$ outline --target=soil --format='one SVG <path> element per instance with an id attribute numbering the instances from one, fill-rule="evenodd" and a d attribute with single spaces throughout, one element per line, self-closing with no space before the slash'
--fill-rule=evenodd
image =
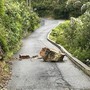
<path id="1" fill-rule="evenodd" d="M 7 90 L 6 87 L 7 86 L 9 79 L 10 81 L 11 72 L 10 65 L 12 64 L 9 60 L 8 62 L 4 61 L 0 61 L 0 90 Z"/>

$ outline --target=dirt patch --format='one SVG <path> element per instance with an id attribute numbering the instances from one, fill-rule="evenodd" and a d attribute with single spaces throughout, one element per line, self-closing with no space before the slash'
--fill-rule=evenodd
<path id="1" fill-rule="evenodd" d="M 11 72 L 10 65 L 13 63 L 10 62 L 0 61 L 0 90 L 7 90 L 6 87 L 8 83 L 9 79 L 10 81 Z"/>

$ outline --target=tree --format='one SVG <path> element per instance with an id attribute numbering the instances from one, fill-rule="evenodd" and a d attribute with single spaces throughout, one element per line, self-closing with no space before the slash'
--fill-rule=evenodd
<path id="1" fill-rule="evenodd" d="M 27 6 L 31 6 L 30 3 L 31 5 L 31 0 L 26 0 Z"/>

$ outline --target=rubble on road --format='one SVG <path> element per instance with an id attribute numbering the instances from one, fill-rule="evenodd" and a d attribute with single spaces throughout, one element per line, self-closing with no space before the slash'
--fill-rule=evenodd
<path id="1" fill-rule="evenodd" d="M 43 59 L 45 61 L 55 61 L 56 62 L 63 61 L 63 59 L 65 55 L 64 53 L 59 53 L 61 52 L 58 53 L 54 50 L 52 50 L 46 47 L 42 48 L 39 54 L 40 55 L 35 55 L 31 57 L 28 55 L 19 55 L 19 60 L 26 59 Z"/>
<path id="2" fill-rule="evenodd" d="M 19 55 L 19 59 L 21 60 L 22 59 L 29 59 L 31 57 L 28 55 Z"/>
<path id="3" fill-rule="evenodd" d="M 37 55 L 35 55 L 31 57 L 28 55 L 19 55 L 19 60 L 26 59 L 30 59 L 40 57 Z"/>

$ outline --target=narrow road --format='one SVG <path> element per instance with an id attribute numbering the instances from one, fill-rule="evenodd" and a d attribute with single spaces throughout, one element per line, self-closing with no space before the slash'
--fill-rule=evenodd
<path id="1" fill-rule="evenodd" d="M 8 84 L 8 90 L 90 90 L 90 77 L 85 74 L 79 69 L 66 57 L 64 58 L 64 62 L 60 63 L 62 62 L 55 63 L 49 62 L 43 62 L 43 60 L 41 59 L 35 59 L 31 60 L 29 59 L 25 59 L 21 61 L 17 60 L 13 61 L 12 70 L 12 75 L 11 79 Z M 45 21 L 44 25 L 39 28 L 33 33 L 28 37 L 23 40 L 23 44 L 21 50 L 14 56 L 17 57 L 18 57 L 19 54 L 29 54 L 30 56 L 37 55 L 41 49 L 42 47 L 46 47 L 55 49 L 59 51 L 59 50 L 56 46 L 52 45 L 48 40 L 47 42 L 47 35 L 50 31 L 53 28 L 58 25 L 59 22 L 63 23 L 62 22 L 64 21 L 53 20 L 49 20 L 45 19 Z"/>

